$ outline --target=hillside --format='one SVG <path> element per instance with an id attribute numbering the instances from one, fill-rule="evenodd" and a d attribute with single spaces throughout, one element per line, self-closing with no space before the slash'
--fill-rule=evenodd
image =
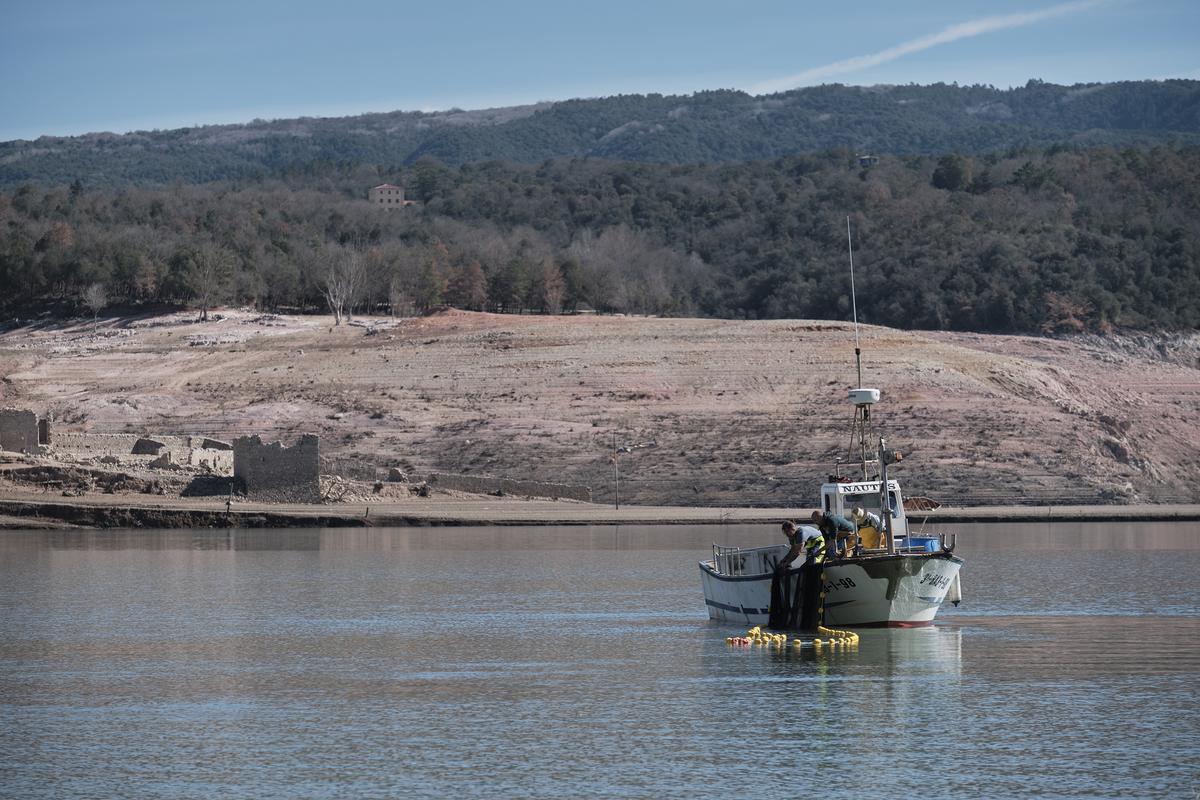
<path id="1" fill-rule="evenodd" d="M 852 216 L 861 320 L 895 327 L 1031 333 L 1123 329 L 1190 329 L 1200 325 L 1200 147 L 1056 148 L 988 156 L 882 157 L 866 169 L 844 153 L 830 152 L 740 164 L 676 166 L 561 159 L 532 166 L 491 163 L 450 168 L 426 162 L 396 171 L 359 168 L 247 185 L 203 185 L 99 190 L 81 184 L 0 194 L 0 317 L 80 313 L 82 292 L 99 282 L 111 307 L 128 311 L 212 302 L 277 310 L 325 311 L 330 278 L 353 266 L 361 279 L 350 305 L 365 313 L 453 307 L 514 313 L 574 310 L 731 318 L 850 318 L 845 217 Z M 385 180 L 404 184 L 420 205 L 392 211 L 367 202 L 366 188 Z"/>
<path id="2" fill-rule="evenodd" d="M 599 502 L 612 499 L 612 444 L 657 443 L 620 457 L 622 500 L 642 504 L 800 506 L 813 503 L 820 482 L 846 454 L 852 410 L 844 398 L 852 377 L 854 334 L 847 324 L 789 320 L 751 322 L 623 317 L 509 316 L 453 311 L 422 318 L 330 328 L 328 320 L 226 311 L 206 324 L 181 315 L 107 320 L 95 334 L 90 323 L 22 327 L 0 335 L 0 403 L 54 413 L 56 431 L 286 437 L 315 431 L 325 453 L 347 455 L 419 475 L 441 471 L 588 484 Z M 920 334 L 869 326 L 862 330 L 866 381 L 884 390 L 875 421 L 906 458 L 898 469 L 910 492 L 953 503 L 1200 502 L 1200 430 L 1194 423 L 1200 403 L 1200 339 L 1196 335 L 1044 339 L 970 334 Z"/>
<path id="3" fill-rule="evenodd" d="M 452 165 L 497 159 L 530 164 L 553 158 L 570 157 L 678 164 L 756 160 L 836 148 L 887 154 L 980 153 L 1065 142 L 1087 145 L 1117 145 L 1196 141 L 1200 135 L 1200 81 L 1173 80 L 1061 86 L 1032 80 L 1024 87 L 1002 90 L 986 86 L 822 86 L 757 97 L 736 91 L 709 91 L 686 96 L 631 95 L 472 111 L 378 113 L 344 118 L 305 118 L 114 135 L 107 133 L 0 143 L 0 186 L 68 184 L 78 179 L 97 187 L 257 179 L 356 164 L 400 166 L 428 157 Z"/>

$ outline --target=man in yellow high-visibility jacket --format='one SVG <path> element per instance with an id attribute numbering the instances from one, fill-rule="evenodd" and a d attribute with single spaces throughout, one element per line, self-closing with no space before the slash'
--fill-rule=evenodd
<path id="1" fill-rule="evenodd" d="M 789 551 L 782 557 L 778 563 L 781 567 L 789 567 L 803 552 L 805 555 L 805 563 L 822 563 L 825 557 L 826 549 L 826 544 L 822 535 L 819 531 L 809 526 L 798 527 L 794 522 L 789 520 L 782 523 L 782 530 L 790 546 Z"/>
<path id="2" fill-rule="evenodd" d="M 806 552 L 806 563 L 821 564 L 825 560 L 826 552 L 826 544 L 824 536 L 819 532 L 810 533 L 804 543 Z"/>
<path id="3" fill-rule="evenodd" d="M 819 530 L 811 526 L 798 526 L 790 520 L 782 523 L 782 530 L 790 546 L 788 552 L 777 562 L 775 577 L 772 584 L 771 617 L 770 626 L 794 628 L 798 623 L 804 630 L 814 629 L 820 621 L 821 566 L 825 560 L 827 549 L 825 538 Z M 801 577 L 792 590 L 788 590 L 783 577 L 803 552 L 804 560 L 799 566 Z M 791 603 L 790 591 L 795 591 L 795 604 Z M 784 596 L 776 597 L 781 591 Z"/>

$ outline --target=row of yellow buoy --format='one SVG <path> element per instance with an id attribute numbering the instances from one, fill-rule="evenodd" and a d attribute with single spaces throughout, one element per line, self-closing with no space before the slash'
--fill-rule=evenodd
<path id="1" fill-rule="evenodd" d="M 857 633 L 818 626 L 818 637 L 828 637 L 805 640 L 798 637 L 790 641 L 795 649 L 811 646 L 818 650 L 825 648 L 857 648 L 860 639 Z M 727 637 L 726 641 L 728 645 L 736 647 L 764 646 L 784 648 L 790 643 L 787 635 L 763 631 L 760 625 L 749 629 L 745 637 Z"/>

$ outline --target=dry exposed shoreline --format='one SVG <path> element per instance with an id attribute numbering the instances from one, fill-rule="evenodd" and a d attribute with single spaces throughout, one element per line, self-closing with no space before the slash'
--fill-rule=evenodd
<path id="1" fill-rule="evenodd" d="M 321 454 L 360 460 L 373 470 L 403 472 L 410 482 L 386 485 L 380 497 L 350 496 L 350 505 L 397 503 L 395 519 L 410 518 L 407 489 L 437 472 L 590 486 L 595 513 L 539 511 L 526 502 L 515 516 L 533 522 L 629 520 L 602 512 L 614 501 L 613 446 L 656 442 L 619 457 L 621 505 L 671 509 L 648 519 L 741 518 L 754 505 L 770 518 L 815 504 L 820 485 L 847 455 L 854 338 L 852 326 L 838 322 L 519 316 L 452 311 L 413 320 L 368 319 L 333 328 L 328 318 L 263 315 L 244 310 L 223 310 L 220 318 L 198 324 L 190 313 L 106 320 L 94 331 L 90 321 L 29 324 L 0 333 L 0 404 L 52 414 L 56 433 L 212 436 L 226 441 L 251 433 L 292 442 L 301 432 L 320 435 Z M 884 391 L 874 414 L 877 430 L 907 456 L 897 472 L 908 495 L 927 495 L 947 507 L 1012 506 L 1008 519 L 1066 506 L 1105 507 L 1105 515 L 1145 517 L 1160 505 L 1200 504 L 1200 335 L 1046 338 L 901 331 L 865 325 L 862 331 L 865 380 Z M 148 471 L 144 463 L 113 466 L 163 484 L 199 473 Z M 95 459 L 50 453 L 64 469 L 107 469 Z M 446 510 L 444 519 L 486 520 L 477 506 L 453 498 L 463 511 Z M 350 519 L 357 515 L 330 503 L 304 514 Z M 32 485 L 0 482 L 0 499 L 14 500 Z M 75 500 L 108 508 L 108 496 L 94 490 Z M 153 506 L 160 498 L 131 493 L 123 502 Z M 258 515 L 288 513 L 275 507 L 253 511 Z"/>
<path id="2" fill-rule="evenodd" d="M 399 503 L 300 505 L 233 503 L 229 512 L 221 501 L 178 498 L 149 498 L 111 495 L 84 498 L 24 496 L 0 496 L 0 529 L 43 527 L 156 528 L 274 528 L 508 525 L 683 525 L 774 524 L 784 519 L 805 519 L 813 509 L 795 508 L 714 508 L 710 507 L 614 506 L 549 500 L 430 498 Z M 913 518 L 932 522 L 1149 521 L 1200 521 L 1200 504 L 1131 506 L 988 506 L 940 509 L 909 513 Z"/>

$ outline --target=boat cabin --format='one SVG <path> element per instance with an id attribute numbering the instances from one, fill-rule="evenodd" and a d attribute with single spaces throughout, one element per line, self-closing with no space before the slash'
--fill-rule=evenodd
<path id="1" fill-rule="evenodd" d="M 857 481 L 837 480 L 821 485 L 821 507 L 825 513 L 832 513 L 849 518 L 852 510 L 857 506 L 882 518 L 880 481 Z M 896 480 L 888 480 L 888 501 L 892 514 L 893 536 L 908 537 L 908 522 L 905 514 L 899 485 Z"/>

